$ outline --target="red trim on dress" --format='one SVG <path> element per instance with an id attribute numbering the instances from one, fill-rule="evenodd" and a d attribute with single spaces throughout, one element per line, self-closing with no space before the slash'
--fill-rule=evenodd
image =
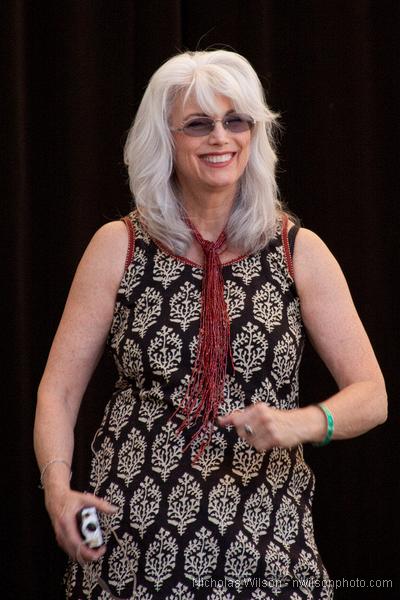
<path id="1" fill-rule="evenodd" d="M 125 262 L 125 272 L 133 260 L 134 252 L 135 238 L 135 234 L 133 224 L 131 220 L 127 215 L 121 219 L 125 224 L 127 229 L 128 235 L 128 247 Z"/>
<path id="2" fill-rule="evenodd" d="M 293 265 L 288 236 L 288 217 L 289 216 L 285 215 L 283 220 L 282 233 L 281 233 L 286 263 L 287 267 L 292 278 L 294 281 L 294 270 Z"/>

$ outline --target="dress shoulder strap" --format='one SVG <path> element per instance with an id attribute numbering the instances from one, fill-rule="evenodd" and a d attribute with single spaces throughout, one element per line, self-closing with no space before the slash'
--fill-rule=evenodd
<path id="1" fill-rule="evenodd" d="M 293 259 L 295 239 L 299 228 L 296 226 L 291 227 L 288 231 L 288 217 L 286 214 L 283 219 L 282 228 L 282 242 L 284 250 L 285 259 L 289 273 L 294 281 L 294 276 Z"/>
<path id="2" fill-rule="evenodd" d="M 125 272 L 132 261 L 134 256 L 135 238 L 135 232 L 132 220 L 129 216 L 126 216 L 121 219 L 125 224 L 127 229 L 128 235 L 128 245 L 126 257 L 125 262 Z"/>

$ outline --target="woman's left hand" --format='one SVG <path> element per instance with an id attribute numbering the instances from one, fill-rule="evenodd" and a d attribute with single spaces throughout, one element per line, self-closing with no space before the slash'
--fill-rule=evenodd
<path id="1" fill-rule="evenodd" d="M 306 408 L 287 410 L 276 409 L 261 402 L 254 405 L 234 411 L 218 418 L 218 424 L 223 427 L 234 426 L 239 436 L 245 440 L 258 451 L 268 450 L 274 447 L 291 448 L 307 440 L 310 425 L 320 432 L 317 438 L 322 438 L 324 434 L 324 415 L 320 409 L 312 406 Z"/>

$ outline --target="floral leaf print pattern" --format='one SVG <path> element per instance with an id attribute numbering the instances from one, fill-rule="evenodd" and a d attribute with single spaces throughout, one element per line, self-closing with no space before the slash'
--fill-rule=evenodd
<path id="1" fill-rule="evenodd" d="M 139 421 L 145 423 L 147 431 L 151 431 L 155 421 L 161 417 L 165 413 L 166 409 L 164 398 L 164 394 L 160 382 L 153 381 L 150 389 L 143 389 L 139 391 L 140 400 L 141 400 L 139 412 Z"/>
<path id="2" fill-rule="evenodd" d="M 245 579 L 253 576 L 256 570 L 260 555 L 253 543 L 240 531 L 236 537 L 236 541 L 232 542 L 226 554 L 225 569 L 226 576 L 234 579 L 238 590 L 241 591 Z"/>
<path id="3" fill-rule="evenodd" d="M 233 524 L 234 520 L 240 500 L 240 491 L 233 478 L 228 475 L 226 475 L 213 489 L 209 496 L 209 507 L 208 511 L 209 515 L 209 521 L 217 524 L 220 534 L 224 535 L 229 525 Z"/>
<path id="4" fill-rule="evenodd" d="M 179 277 L 184 269 L 185 265 L 174 258 L 158 250 L 154 258 L 154 281 L 159 281 L 164 289 L 167 289 L 171 283 Z"/>
<path id="5" fill-rule="evenodd" d="M 260 589 L 258 589 L 254 591 L 253 590 L 250 600 L 274 600 L 270 597 L 266 595 L 268 594 L 264 591 Z"/>
<path id="6" fill-rule="evenodd" d="M 219 553 L 218 542 L 213 536 L 211 532 L 203 526 L 200 531 L 196 531 L 194 536 L 187 546 L 184 552 L 185 561 L 184 572 L 186 577 L 191 580 L 195 579 L 199 580 L 211 576 L 216 566 Z"/>
<path id="7" fill-rule="evenodd" d="M 317 553 L 317 549 L 314 536 L 314 529 L 311 511 L 307 506 L 305 506 L 303 519 L 302 526 L 306 543 L 312 551 L 313 553 Z"/>
<path id="8" fill-rule="evenodd" d="M 271 485 L 273 495 L 275 495 L 278 490 L 284 486 L 288 478 L 291 464 L 291 461 L 287 449 L 273 448 L 270 454 L 266 475 L 268 483 Z"/>
<path id="9" fill-rule="evenodd" d="M 309 485 L 311 477 L 311 473 L 309 467 L 303 462 L 296 462 L 295 466 L 294 466 L 291 479 L 289 483 L 288 490 L 288 495 L 292 497 L 298 505 L 300 503 L 302 495 L 305 492 Z"/>
<path id="10" fill-rule="evenodd" d="M 266 535 L 267 532 L 270 525 L 270 518 L 273 508 L 273 504 L 272 499 L 265 484 L 262 484 L 248 499 L 246 502 L 243 517 L 243 523 L 245 528 L 252 536 L 253 541 L 257 544 L 261 535 Z"/>
<path id="11" fill-rule="evenodd" d="M 276 381 L 276 385 L 278 389 L 284 385 L 290 383 L 292 374 L 296 363 L 296 352 L 293 346 L 292 339 L 289 333 L 285 333 L 274 349 L 274 358 L 272 368 L 272 376 Z"/>
<path id="12" fill-rule="evenodd" d="M 122 391 L 117 394 L 111 411 L 109 429 L 113 432 L 116 439 L 118 440 L 122 430 L 127 424 L 132 414 L 133 408 L 136 401 L 133 396 L 131 387 Z"/>
<path id="13" fill-rule="evenodd" d="M 147 262 L 147 258 L 145 253 L 143 249 L 139 248 L 135 251 L 134 260 L 128 267 L 122 280 L 119 292 L 120 293 L 130 299 L 134 289 L 136 287 L 139 285 L 144 274 Z"/>
<path id="14" fill-rule="evenodd" d="M 200 471 L 204 480 L 214 471 L 218 470 L 223 463 L 225 451 L 227 444 L 223 432 L 215 432 L 212 437 L 213 443 L 208 445 L 200 456 L 197 461 L 193 463 L 193 468 Z M 192 445 L 192 449 L 191 451 L 193 460 L 196 455 L 197 455 L 205 436 L 208 436 L 207 431 L 198 436 Z"/>
<path id="15" fill-rule="evenodd" d="M 162 480 L 165 482 L 168 478 L 170 474 L 178 465 L 182 454 L 184 442 L 183 437 L 176 434 L 177 426 L 170 421 L 169 420 L 155 439 L 152 448 L 152 454 L 151 459 L 153 471 L 159 473 Z"/>
<path id="16" fill-rule="evenodd" d="M 299 516 L 296 507 L 287 496 L 283 496 L 280 506 L 277 512 L 273 536 L 279 542 L 288 550 L 290 546 L 295 542 L 299 527 Z"/>
<path id="17" fill-rule="evenodd" d="M 261 286 L 253 296 L 253 310 L 255 318 L 264 325 L 267 331 L 271 333 L 276 326 L 279 326 L 282 320 L 283 312 L 283 301 L 278 289 L 271 283 L 267 282 Z"/>
<path id="18" fill-rule="evenodd" d="M 132 325 L 132 330 L 138 333 L 142 339 L 148 329 L 157 322 L 157 317 L 161 315 L 162 297 L 160 292 L 151 287 L 146 287 L 146 288 L 136 301 L 134 307 L 134 319 Z"/>
<path id="19" fill-rule="evenodd" d="M 252 279 L 259 276 L 261 272 L 261 262 L 260 253 L 257 253 L 242 260 L 232 265 L 232 274 L 236 277 L 242 279 L 244 284 L 247 285 L 251 282 Z"/>
<path id="20" fill-rule="evenodd" d="M 243 485 L 247 485 L 250 481 L 250 480 L 258 475 L 265 453 L 265 451 L 259 453 L 255 448 L 250 446 L 245 440 L 240 439 L 235 443 L 234 450 L 234 454 L 232 471 L 241 477 Z"/>
<path id="21" fill-rule="evenodd" d="M 94 488 L 96 490 L 106 481 L 111 465 L 114 454 L 114 447 L 110 438 L 109 437 L 105 437 L 102 443 L 99 451 L 94 454 L 92 461 L 91 480 L 91 484 Z"/>
<path id="22" fill-rule="evenodd" d="M 236 596 L 228 592 L 226 587 L 225 586 L 216 588 L 211 595 L 208 595 L 206 600 L 235 600 Z"/>
<path id="23" fill-rule="evenodd" d="M 268 405 L 276 408 L 280 408 L 280 407 L 277 395 L 270 381 L 268 379 L 263 381 L 260 387 L 256 389 L 254 393 L 251 397 L 251 402 L 256 405 L 258 402 L 262 402 Z"/>
<path id="24" fill-rule="evenodd" d="M 163 376 L 168 381 L 169 381 L 171 374 L 178 369 L 181 358 L 182 341 L 178 334 L 174 333 L 172 329 L 165 326 L 162 326 L 161 330 L 155 336 L 150 343 L 148 351 L 149 360 L 150 364 L 153 369 L 154 374 Z"/>
<path id="25" fill-rule="evenodd" d="M 170 320 L 179 324 L 183 331 L 187 330 L 191 322 L 198 320 L 200 316 L 201 307 L 200 302 L 200 291 L 196 289 L 194 285 L 189 282 L 185 282 L 185 284 L 180 287 L 179 291 L 172 296 L 170 300 Z"/>
<path id="26" fill-rule="evenodd" d="M 291 332 L 297 344 L 301 344 L 300 343 L 302 336 L 302 325 L 300 309 L 300 302 L 299 298 L 295 298 L 292 302 L 290 302 L 287 308 L 287 313 L 290 332 Z"/>
<path id="27" fill-rule="evenodd" d="M 245 404 L 245 394 L 241 385 L 231 376 L 227 375 L 225 379 L 224 392 L 224 402 L 220 404 L 219 409 L 219 415 L 224 415 L 236 410 L 244 408 Z M 227 426 L 226 428 L 229 432 L 232 428 L 232 426 Z"/>
<path id="28" fill-rule="evenodd" d="M 138 530 L 140 537 L 143 538 L 143 536 L 148 527 L 154 523 L 158 513 L 162 496 L 159 486 L 148 476 L 146 476 L 134 493 L 130 502 L 130 522 L 132 527 Z"/>
<path id="29" fill-rule="evenodd" d="M 175 388 L 170 397 L 170 398 L 175 410 L 179 407 L 185 395 L 188 385 L 190 377 L 189 375 L 185 375 L 184 379 L 182 379 L 177 387 Z M 178 412 L 176 416 L 181 419 L 185 417 Z"/>
<path id="30" fill-rule="evenodd" d="M 150 545 L 146 553 L 145 577 L 148 581 L 152 582 L 156 590 L 159 591 L 167 579 L 171 577 L 173 569 L 175 565 L 176 557 L 178 546 L 176 541 L 170 532 L 161 527 L 154 540 Z"/>
<path id="31" fill-rule="evenodd" d="M 154 596 L 142 585 L 138 585 L 132 597 L 132 600 L 155 600 Z M 107 594 L 107 596 L 103 599 L 105 600 L 109 600 L 109 594 Z M 103 600 L 102 596 L 100 600 Z"/>
<path id="32" fill-rule="evenodd" d="M 307 581 L 307 584 L 311 584 L 318 579 L 319 575 L 319 571 L 317 563 L 313 557 L 312 553 L 302 549 L 298 561 L 294 568 L 294 572 L 295 576 L 298 581 Z M 300 589 L 304 592 L 308 594 L 313 591 L 313 585 L 308 585 Z"/>
<path id="33" fill-rule="evenodd" d="M 144 382 L 143 361 L 142 352 L 138 344 L 131 340 L 130 339 L 125 342 L 125 346 L 124 353 L 122 357 L 122 368 L 128 378 L 136 380 L 138 385 L 142 386 Z"/>
<path id="34" fill-rule="evenodd" d="M 137 569 L 140 553 L 137 545 L 132 536 L 125 532 L 117 545 L 112 552 L 112 558 L 109 573 L 109 582 L 119 594 L 130 584 L 134 581 L 134 575 Z"/>
<path id="35" fill-rule="evenodd" d="M 102 561 L 91 562 L 85 569 L 83 580 L 83 589 L 85 593 L 90 598 L 94 590 L 98 584 L 98 579 L 100 575 L 101 571 L 101 567 Z"/>
<path id="36" fill-rule="evenodd" d="M 278 283 L 283 293 L 285 293 L 289 290 L 290 284 L 290 280 L 288 280 L 287 272 L 282 245 L 274 253 L 268 254 L 267 259 L 270 269 L 272 278 Z"/>
<path id="37" fill-rule="evenodd" d="M 128 325 L 128 321 L 130 314 L 130 309 L 119 302 L 117 302 L 115 308 L 113 320 L 110 332 L 110 336 L 112 337 L 111 347 L 118 351 L 121 343 L 127 331 Z"/>
<path id="38" fill-rule="evenodd" d="M 265 571 L 265 578 L 272 583 L 276 582 L 277 585 L 271 585 L 271 592 L 275 594 L 281 594 L 281 589 L 285 584 L 290 582 L 290 560 L 289 555 L 273 542 L 269 542 L 267 549 L 265 559 L 266 566 Z"/>
<path id="39" fill-rule="evenodd" d="M 166 600 L 195 600 L 195 597 L 193 593 L 189 590 L 188 586 L 184 585 L 183 583 L 179 582 L 173 589 L 171 593 L 171 594 L 166 597 Z"/>
<path id="40" fill-rule="evenodd" d="M 99 518 L 104 540 L 106 544 L 110 538 L 112 529 L 114 530 L 119 527 L 123 516 L 123 509 L 125 502 L 124 494 L 120 487 L 116 483 L 112 482 L 108 487 L 104 495 L 104 499 L 120 509 L 115 513 L 109 514 L 103 513 L 99 513 Z"/>
<path id="41" fill-rule="evenodd" d="M 134 479 L 135 475 L 139 474 L 143 465 L 144 461 L 145 450 L 147 445 L 146 441 L 142 433 L 137 429 L 133 427 L 126 440 L 122 446 L 118 456 L 118 461 L 117 476 L 123 480 L 126 486 L 130 485 Z"/>
<path id="42" fill-rule="evenodd" d="M 246 293 L 242 287 L 232 280 L 225 281 L 224 292 L 224 296 L 227 307 L 229 319 L 231 321 L 241 316 L 241 314 L 244 308 L 244 304 L 246 296 Z"/>
<path id="43" fill-rule="evenodd" d="M 245 326 L 242 327 L 242 332 L 236 336 L 232 344 L 233 357 L 235 369 L 241 373 L 245 381 L 249 382 L 255 372 L 261 370 L 263 364 L 265 360 L 268 343 L 266 336 L 262 333 L 257 325 L 248 322 Z"/>
<path id="44" fill-rule="evenodd" d="M 200 508 L 200 501 L 203 494 L 199 483 L 190 474 L 186 473 L 178 480 L 178 484 L 174 487 L 168 497 L 168 523 L 175 525 L 180 536 L 186 531 L 188 524 L 195 522 L 197 514 Z"/>

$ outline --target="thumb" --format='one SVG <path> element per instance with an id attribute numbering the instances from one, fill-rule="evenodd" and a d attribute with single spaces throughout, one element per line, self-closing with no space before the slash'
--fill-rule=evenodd
<path id="1" fill-rule="evenodd" d="M 119 509 L 118 507 L 112 504 L 107 501 L 92 494 L 85 493 L 85 504 L 88 506 L 93 506 L 100 511 L 107 514 L 115 514 Z"/>
<path id="2" fill-rule="evenodd" d="M 219 416 L 217 419 L 218 424 L 221 426 L 226 426 L 231 424 L 232 422 L 231 414 L 225 414 L 227 415 Z"/>
<path id="3" fill-rule="evenodd" d="M 237 422 L 237 417 L 247 409 L 245 409 L 237 408 L 232 411 L 231 412 L 224 415 L 218 417 L 218 422 L 220 426 L 224 426 L 235 425 L 236 420 Z"/>

